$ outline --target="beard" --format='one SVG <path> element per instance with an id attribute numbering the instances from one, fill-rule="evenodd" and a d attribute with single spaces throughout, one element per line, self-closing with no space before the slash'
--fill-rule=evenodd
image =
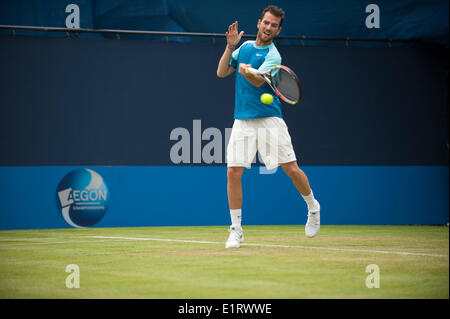
<path id="1" fill-rule="evenodd" d="M 275 36 L 273 34 L 269 35 L 266 35 L 263 31 L 259 31 L 257 35 L 257 37 L 261 43 L 269 43 L 273 40 Z"/>

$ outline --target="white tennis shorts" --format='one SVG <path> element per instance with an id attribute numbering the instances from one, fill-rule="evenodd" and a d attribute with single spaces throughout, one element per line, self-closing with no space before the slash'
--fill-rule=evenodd
<path id="1" fill-rule="evenodd" d="M 232 129 L 231 134 L 227 148 L 227 167 L 244 167 L 250 169 L 252 163 L 256 163 L 256 151 L 258 151 L 261 159 L 265 164 L 267 169 L 273 169 L 284 163 L 295 161 L 296 158 L 287 126 L 282 118 L 274 117 L 266 117 L 268 118 L 255 119 L 235 120 Z"/>

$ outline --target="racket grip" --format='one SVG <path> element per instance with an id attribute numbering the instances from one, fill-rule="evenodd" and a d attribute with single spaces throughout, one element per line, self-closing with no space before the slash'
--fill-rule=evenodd
<path id="1" fill-rule="evenodd" d="M 260 72 L 256 69 L 249 67 L 248 70 L 251 74 L 258 75 L 260 75 Z"/>

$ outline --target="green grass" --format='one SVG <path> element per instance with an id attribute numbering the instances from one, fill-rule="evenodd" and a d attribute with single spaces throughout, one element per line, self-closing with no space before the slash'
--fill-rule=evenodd
<path id="1" fill-rule="evenodd" d="M 135 298 L 182 299 L 186 298 L 227 299 L 262 299 L 353 298 L 449 298 L 449 229 L 443 226 L 322 226 L 318 236 L 312 239 L 304 237 L 304 226 L 244 226 L 245 242 L 239 249 L 224 249 L 224 243 L 228 237 L 227 226 L 197 227 L 96 228 L 84 229 L 30 230 L 0 231 L 0 298 Z M 66 289 L 65 280 L 68 275 L 65 271 L 67 264 L 77 264 L 80 269 L 80 289 Z M 380 288 L 366 288 L 365 281 L 368 275 L 365 271 L 368 264 L 377 264 L 380 269 Z M 207 241 L 214 243 L 191 243 L 154 240 L 143 240 L 92 238 L 87 236 L 102 236 L 171 239 Z"/>

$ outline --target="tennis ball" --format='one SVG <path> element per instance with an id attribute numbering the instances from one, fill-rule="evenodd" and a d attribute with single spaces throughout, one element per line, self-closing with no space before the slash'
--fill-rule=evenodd
<path id="1" fill-rule="evenodd" d="M 262 94 L 260 98 L 261 102 L 265 104 L 269 104 L 273 102 L 273 98 L 274 99 L 272 95 L 267 93 L 263 93 L 265 94 Z"/>

